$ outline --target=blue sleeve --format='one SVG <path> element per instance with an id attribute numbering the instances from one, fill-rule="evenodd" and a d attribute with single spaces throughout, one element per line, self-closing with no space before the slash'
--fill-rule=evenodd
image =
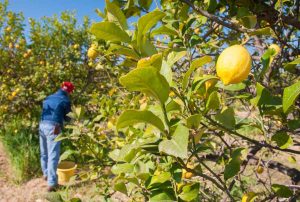
<path id="1" fill-rule="evenodd" d="M 64 120 L 68 122 L 72 119 L 66 115 L 70 112 L 71 112 L 71 103 L 68 101 L 67 103 L 66 101 L 65 108 Z"/>

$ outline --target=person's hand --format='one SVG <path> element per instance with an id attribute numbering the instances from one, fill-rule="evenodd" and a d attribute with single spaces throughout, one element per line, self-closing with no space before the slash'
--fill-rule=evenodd
<path id="1" fill-rule="evenodd" d="M 54 135 L 58 135 L 60 132 L 60 126 L 58 125 L 56 125 L 54 129 Z"/>

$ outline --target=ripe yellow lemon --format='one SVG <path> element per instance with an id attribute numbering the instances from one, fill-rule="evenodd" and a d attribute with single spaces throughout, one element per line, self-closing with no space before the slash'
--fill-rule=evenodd
<path id="1" fill-rule="evenodd" d="M 7 32 L 10 32 L 12 29 L 9 25 L 6 29 Z"/>
<path id="2" fill-rule="evenodd" d="M 114 128 L 114 124 L 110 121 L 108 121 L 107 124 L 107 128 L 109 129 L 113 129 Z"/>
<path id="3" fill-rule="evenodd" d="M 234 45 L 225 49 L 220 55 L 217 61 L 216 68 L 217 74 L 225 85 L 239 83 L 246 79 L 247 78 L 251 68 L 251 57 L 249 53 L 246 48 L 245 48 L 241 45 Z"/>
<path id="4" fill-rule="evenodd" d="M 275 55 L 279 54 L 281 52 L 281 48 L 276 44 L 271 44 L 269 47 L 269 49 L 274 49 L 275 51 Z"/>
<path id="5" fill-rule="evenodd" d="M 196 28 L 194 31 L 195 34 L 199 35 L 200 33 L 200 28 Z"/>
<path id="6" fill-rule="evenodd" d="M 182 174 L 182 178 L 189 179 L 193 177 L 195 175 L 191 172 L 186 171 L 188 170 L 183 169 Z M 195 166 L 192 164 L 190 163 L 186 166 L 189 168 L 193 169 Z"/>
<path id="7" fill-rule="evenodd" d="M 264 169 L 262 166 L 258 166 L 256 170 L 257 173 L 259 174 L 263 173 Z"/>
<path id="8" fill-rule="evenodd" d="M 29 56 L 29 54 L 28 53 L 24 53 L 23 56 L 24 58 L 28 58 Z"/>
<path id="9" fill-rule="evenodd" d="M 14 93 L 13 91 L 11 95 L 13 96 L 11 97 L 15 97 L 17 94 L 17 93 L 15 90 Z"/>
<path id="10" fill-rule="evenodd" d="M 254 192 L 250 192 L 248 193 L 243 195 L 241 202 L 249 202 L 254 201 L 255 197 L 256 199 L 256 194 Z"/>
<path id="11" fill-rule="evenodd" d="M 95 59 L 96 58 L 98 54 L 97 50 L 93 47 L 92 47 L 88 49 L 88 53 L 87 54 L 90 59 Z"/>
<path id="12" fill-rule="evenodd" d="M 185 179 L 189 179 L 193 177 L 193 173 L 189 172 L 186 172 L 184 176 Z"/>
<path id="13" fill-rule="evenodd" d="M 73 47 L 74 49 L 78 49 L 79 48 L 79 44 L 74 44 Z"/>

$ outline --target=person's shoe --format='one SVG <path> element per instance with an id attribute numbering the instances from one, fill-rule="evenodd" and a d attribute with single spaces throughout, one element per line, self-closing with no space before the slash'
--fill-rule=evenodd
<path id="1" fill-rule="evenodd" d="M 47 176 L 43 176 L 43 180 L 46 181 L 47 181 Z"/>
<path id="2" fill-rule="evenodd" d="M 50 192 L 55 192 L 56 191 L 58 187 L 56 186 L 48 186 L 47 191 Z"/>

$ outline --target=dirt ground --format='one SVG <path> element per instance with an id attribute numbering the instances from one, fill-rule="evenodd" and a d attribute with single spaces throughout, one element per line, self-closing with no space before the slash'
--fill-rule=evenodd
<path id="1" fill-rule="evenodd" d="M 2 144 L 0 142 L 0 202 L 27 202 L 36 201 L 35 199 L 39 198 L 39 196 L 46 192 L 46 188 L 47 186 L 46 182 L 41 178 L 39 178 L 33 179 L 21 185 L 17 185 L 13 182 L 12 177 L 12 173 L 8 158 L 5 152 Z M 40 202 L 42 200 L 36 200 Z"/>
<path id="2" fill-rule="evenodd" d="M 0 202 L 47 202 L 48 200 L 46 199 L 48 194 L 46 191 L 47 187 L 47 182 L 40 178 L 31 179 L 31 180 L 23 184 L 18 185 L 14 183 L 12 178 L 13 174 L 8 158 L 3 147 L 2 143 L 0 141 Z M 96 188 L 96 184 L 91 183 L 89 184 L 84 184 L 75 188 L 70 188 L 68 195 L 72 197 L 76 197 L 81 198 L 83 202 L 88 201 L 86 202 L 97 201 L 101 201 L 101 199 L 97 193 Z M 126 202 L 130 199 L 125 195 L 117 191 L 112 197 L 112 201 L 117 202 Z"/>

